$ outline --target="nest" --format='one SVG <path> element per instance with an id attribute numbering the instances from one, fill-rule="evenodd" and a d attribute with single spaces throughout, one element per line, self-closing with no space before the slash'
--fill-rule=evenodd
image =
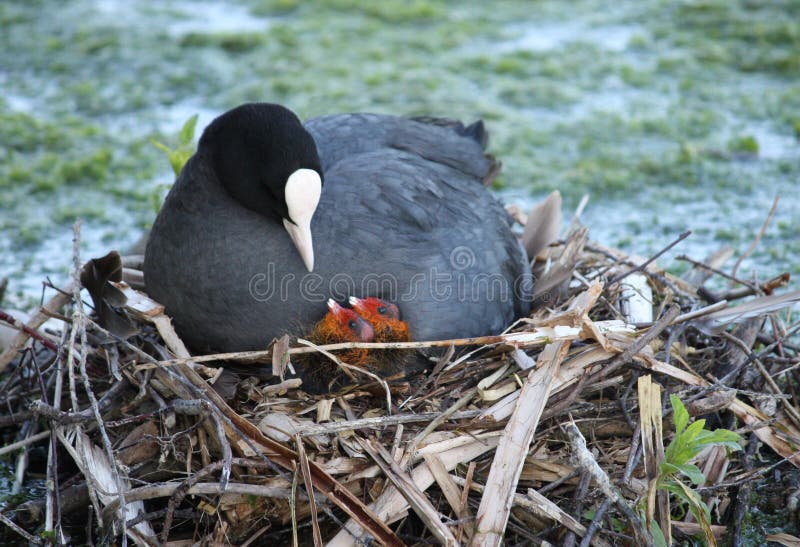
<path id="1" fill-rule="evenodd" d="M 800 419 L 792 398 L 798 370 L 797 325 L 782 310 L 798 299 L 798 292 L 774 293 L 789 281 L 786 275 L 764 282 L 741 280 L 719 270 L 731 252 L 716 253 L 678 279 L 645 260 L 588 241 L 586 228 L 574 227 L 569 236 L 537 250 L 534 312 L 499 335 L 475 339 L 379 345 L 402 351 L 441 348 L 424 374 L 395 381 L 359 376 L 356 384 L 330 395 L 312 396 L 303 392 L 298 380 L 266 381 L 246 371 L 279 369 L 294 353 L 314 351 L 324 359 L 353 344 L 310 348 L 287 338 L 260 352 L 191 357 L 158 305 L 92 263 L 101 302 L 91 316 L 80 302 L 77 259 L 73 285 L 57 293 L 23 330 L 0 358 L 4 428 L 22 432 L 20 440 L 2 451 L 24 454 L 37 445 L 44 447 L 39 463 L 18 456 L 18 477 L 35 470 L 47 479 L 44 496 L 7 508 L 0 516 L 10 532 L 33 542 L 78 543 L 126 539 L 140 545 L 301 544 L 353 545 L 369 539 L 388 545 L 444 543 L 482 545 L 579 542 L 583 545 L 649 544 L 657 527 L 668 539 L 696 536 L 711 544 L 723 535 L 736 536 L 748 509 L 750 484 L 764 473 L 753 465 L 753 452 L 759 441 L 776 453 L 774 466 L 799 466 Z M 711 522 L 698 522 L 675 497 L 656 487 L 665 448 L 675 429 L 667 394 L 677 394 L 693 417 L 706 417 L 706 429 L 727 428 L 740 433 L 743 452 L 712 445 L 691 461 L 705 474 L 703 485 L 686 484 L 710 507 Z M 227 401 L 213 388 L 235 362 L 240 381 Z M 60 319 L 64 328 L 57 337 L 40 328 L 46 318 Z M 709 290 L 707 281 L 722 276 L 734 279 L 733 288 Z M 139 332 L 126 340 L 114 334 L 131 327 Z"/>

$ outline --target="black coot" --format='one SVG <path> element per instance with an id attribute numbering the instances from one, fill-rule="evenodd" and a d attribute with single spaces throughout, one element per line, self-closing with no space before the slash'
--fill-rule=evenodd
<path id="1" fill-rule="evenodd" d="M 481 121 L 469 126 L 437 118 L 409 118 L 369 114 L 348 114 L 320 117 L 302 124 L 292 112 L 276 104 L 245 104 L 218 117 L 204 130 L 196 154 L 189 160 L 166 199 L 152 229 L 146 251 L 144 269 L 147 292 L 166 307 L 183 339 L 197 351 L 230 351 L 262 348 L 284 332 L 301 332 L 325 315 L 327 299 L 375 296 L 397 303 L 416 340 L 495 334 L 528 310 L 531 283 L 527 257 L 510 229 L 510 221 L 503 207 L 485 188 L 483 182 L 493 175 L 497 164 L 483 153 L 487 136 Z"/>

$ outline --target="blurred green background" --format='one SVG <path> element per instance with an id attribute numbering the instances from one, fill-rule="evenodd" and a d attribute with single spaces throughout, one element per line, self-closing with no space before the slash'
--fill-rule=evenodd
<path id="1" fill-rule="evenodd" d="M 459 2 L 388 1 L 371 3 L 341 0 L 305 3 L 289 0 L 118 2 L 112 0 L 6 1 L 0 3 L 0 276 L 11 277 L 11 302 L 23 305 L 35 297 L 44 274 L 63 281 L 70 265 L 71 222 L 83 218 L 83 258 L 132 244 L 154 217 L 154 207 L 172 178 L 169 162 L 150 139 L 174 145 L 184 120 L 199 113 L 198 133 L 217 114 L 244 101 L 280 101 L 304 118 L 332 112 L 363 111 L 485 119 L 492 136 L 491 151 L 505 163 L 497 189 L 507 201 L 530 204 L 555 188 L 563 192 L 567 219 L 584 193 L 591 197 L 583 218 L 595 240 L 643 255 L 655 252 L 688 228 L 695 234 L 669 255 L 685 252 L 698 259 L 724 243 L 744 251 L 761 226 L 775 195 L 782 195 L 778 212 L 762 243 L 740 274 L 747 277 L 756 268 L 762 277 L 785 270 L 797 275 L 800 246 L 800 2 L 705 1 Z M 668 257 L 662 262 L 679 271 L 682 266 Z"/>

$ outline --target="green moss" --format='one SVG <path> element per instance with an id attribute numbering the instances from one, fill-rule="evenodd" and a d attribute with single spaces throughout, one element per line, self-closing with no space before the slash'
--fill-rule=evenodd
<path id="1" fill-rule="evenodd" d="M 75 36 L 75 41 L 79 48 L 81 54 L 86 55 L 97 55 L 101 53 L 105 50 L 115 48 L 119 46 L 119 36 L 116 32 L 112 32 L 108 30 L 98 33 L 96 29 L 89 31 L 82 31 Z"/>
<path id="2" fill-rule="evenodd" d="M 180 41 L 180 45 L 185 48 L 210 47 L 215 47 L 224 50 L 229 53 L 242 53 L 251 51 L 262 45 L 266 38 L 265 33 L 234 33 L 215 33 L 211 34 L 203 33 L 190 33 L 184 36 Z"/>
<path id="3" fill-rule="evenodd" d="M 623 65 L 620 69 L 620 78 L 627 84 L 634 87 L 643 87 L 649 85 L 652 80 L 652 75 L 650 71 L 637 69 L 629 65 Z"/>
<path id="4" fill-rule="evenodd" d="M 800 139 L 800 119 L 796 119 L 791 122 L 794 133 L 796 138 Z"/>
<path id="5" fill-rule="evenodd" d="M 66 205 L 57 208 L 53 213 L 52 220 L 59 224 L 69 224 L 74 223 L 76 219 L 80 218 L 87 221 L 107 219 L 106 211 L 99 204 L 85 202 L 76 204 Z"/>
<path id="6" fill-rule="evenodd" d="M 717 241 L 724 242 L 733 243 L 738 242 L 740 238 L 740 234 L 738 230 L 734 227 L 735 228 L 721 228 L 715 231 L 714 237 Z"/>
<path id="7" fill-rule="evenodd" d="M 47 233 L 45 225 L 41 222 L 34 222 L 36 221 L 19 226 L 17 233 L 17 237 L 14 241 L 15 247 L 20 247 L 33 244 L 39 242 Z"/>
<path id="8" fill-rule="evenodd" d="M 793 2 L 771 5 L 740 0 L 733 2 L 696 2 L 679 3 L 672 14 L 678 24 L 679 31 L 674 39 L 684 46 L 690 47 L 697 59 L 709 64 L 724 64 L 746 72 L 769 72 L 788 75 L 800 65 L 800 55 L 797 50 L 800 39 L 800 5 Z"/>
<path id="9" fill-rule="evenodd" d="M 757 156 L 759 152 L 759 144 L 755 137 L 749 135 L 739 136 L 728 141 L 728 150 L 732 153 L 736 154 Z"/>
<path id="10" fill-rule="evenodd" d="M 59 167 L 58 176 L 66 183 L 72 183 L 92 181 L 96 183 L 106 181 L 112 157 L 112 151 L 106 147 L 100 147 L 88 156 L 76 159 L 72 161 L 62 163 Z"/>
<path id="11" fill-rule="evenodd" d="M 418 0 L 405 1 L 401 0 L 389 0 L 381 2 L 362 2 L 358 0 L 325 0 L 322 4 L 333 10 L 350 11 L 363 13 L 386 22 L 422 21 L 429 20 L 446 15 L 440 4 Z"/>
<path id="12" fill-rule="evenodd" d="M 285 15 L 296 9 L 300 4 L 300 0 L 262 0 L 253 7 L 253 13 L 257 15 L 266 15 L 270 16 L 275 15 Z"/>

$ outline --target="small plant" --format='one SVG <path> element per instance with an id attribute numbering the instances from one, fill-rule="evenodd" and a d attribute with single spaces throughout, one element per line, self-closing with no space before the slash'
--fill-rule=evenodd
<path id="1" fill-rule="evenodd" d="M 176 178 L 178 177 L 185 164 L 194 152 L 193 140 L 196 128 L 198 117 L 197 113 L 186 121 L 182 127 L 178 135 L 178 144 L 175 148 L 171 148 L 155 139 L 151 139 L 152 144 L 164 152 L 168 157 Z"/>
<path id="2" fill-rule="evenodd" d="M 735 432 L 724 429 L 708 430 L 704 428 L 706 420 L 700 419 L 689 424 L 689 414 L 680 399 L 675 395 L 671 395 L 670 400 L 672 405 L 675 428 L 675 436 L 666 449 L 664 460 L 661 464 L 657 488 L 672 493 L 683 504 L 687 504 L 696 521 L 700 524 L 708 538 L 711 534 L 710 523 L 710 511 L 697 492 L 684 481 L 687 477 L 694 486 L 702 485 L 706 478 L 699 468 L 690 462 L 705 448 L 711 446 L 723 446 L 731 450 L 740 450 L 740 436 Z"/>
<path id="3" fill-rule="evenodd" d="M 733 138 L 728 143 L 728 148 L 731 153 L 747 156 L 757 156 L 759 153 L 759 144 L 755 137 L 748 135 Z"/>
<path id="4" fill-rule="evenodd" d="M 188 160 L 194 152 L 193 140 L 198 118 L 197 113 L 184 123 L 178 135 L 178 143 L 175 148 L 171 148 L 155 139 L 151 139 L 151 143 L 166 154 L 169 160 L 176 178 L 176 180 Z M 156 185 L 150 196 L 153 208 L 156 213 L 160 210 L 162 198 L 162 193 L 170 188 L 172 184 L 162 184 Z"/>

